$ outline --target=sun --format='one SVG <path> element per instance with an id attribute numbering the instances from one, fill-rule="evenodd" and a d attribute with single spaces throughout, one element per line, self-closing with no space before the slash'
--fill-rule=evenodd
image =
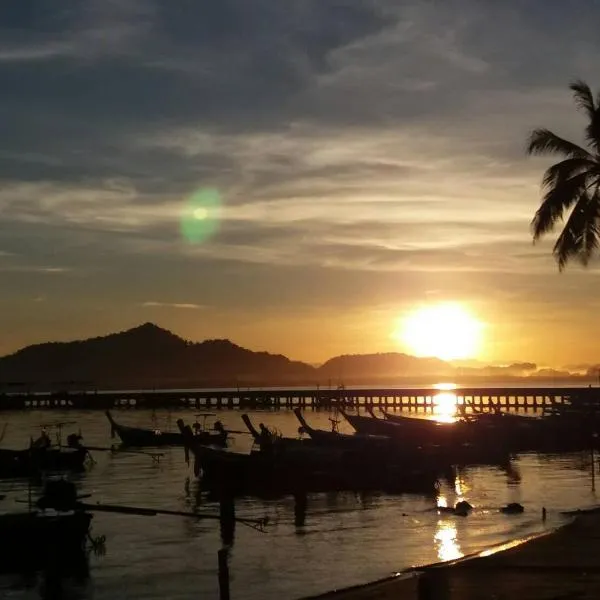
<path id="1" fill-rule="evenodd" d="M 445 360 L 473 358 L 479 353 L 482 337 L 483 324 L 463 306 L 457 303 L 444 303 L 419 308 L 401 320 L 397 329 L 394 333 L 394 337 L 400 341 L 412 355 L 427 357 L 435 357 Z"/>

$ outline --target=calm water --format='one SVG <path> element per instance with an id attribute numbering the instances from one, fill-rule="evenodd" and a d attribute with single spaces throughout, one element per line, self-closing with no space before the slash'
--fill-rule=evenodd
<path id="1" fill-rule="evenodd" d="M 247 499 L 237 502 L 237 516 L 270 517 L 266 534 L 238 524 L 230 561 L 232 599 L 241 600 L 297 598 L 386 576 L 409 566 L 456 558 L 496 543 L 557 525 L 561 510 L 596 504 L 598 499 L 591 488 L 588 454 L 553 456 L 519 455 L 509 472 L 487 466 L 460 471 L 454 485 L 443 484 L 438 502 L 451 505 L 463 497 L 476 507 L 468 518 L 436 514 L 436 500 L 417 496 L 318 494 L 309 497 L 306 526 L 300 531 L 294 527 L 294 508 L 292 499 L 268 502 Z M 68 597 L 84 600 L 136 599 L 187 600 L 218 597 L 217 552 L 221 545 L 217 522 L 167 516 L 146 517 L 97 513 L 94 518 L 93 534 L 106 536 L 106 555 L 90 557 L 91 577 L 85 584 L 71 582 Z M 93 493 L 91 501 L 188 511 L 199 503 L 207 513 L 216 513 L 219 507 L 207 501 L 201 494 L 181 448 L 163 449 L 164 456 L 158 465 L 145 455 L 93 452 L 96 464 L 75 480 L 82 493 Z M 3 447 L 26 447 L 30 436 L 39 433 L 38 424 L 62 420 L 78 422 L 65 428 L 68 433 L 80 427 L 88 445 L 110 446 L 110 429 L 102 412 L 32 412 L 4 414 L 0 416 L 9 423 Z M 117 412 L 116 419 L 124 423 L 174 428 L 178 415 L 192 422 L 194 412 L 173 414 L 133 410 Z M 22 600 L 41 597 L 38 588 L 12 577 L 0 579 L 0 597 Z M 285 435 L 295 436 L 298 424 L 291 412 L 251 413 L 254 419 L 275 426 Z M 27 498 L 27 485 L 21 481 L 0 481 L 0 492 L 10 495 L 0 505 L 3 511 L 24 509 L 16 500 Z M 224 411 L 218 417 L 231 429 L 244 429 L 238 411 Z M 521 502 L 526 508 L 524 515 L 502 515 L 497 508 L 509 502 Z M 328 412 L 308 412 L 309 423 L 329 429 Z M 240 450 L 249 449 L 249 436 L 236 436 L 235 444 Z M 548 519 L 545 525 L 541 521 L 541 506 L 547 506 Z"/>

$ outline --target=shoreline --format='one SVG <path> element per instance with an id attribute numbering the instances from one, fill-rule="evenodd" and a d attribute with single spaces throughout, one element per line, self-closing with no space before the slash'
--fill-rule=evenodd
<path id="1" fill-rule="evenodd" d="M 594 597 L 600 597 L 600 556 L 596 557 L 597 550 L 600 545 L 600 506 L 560 512 L 569 519 L 564 523 L 540 532 L 496 544 L 485 549 L 450 561 L 414 566 L 394 574 L 368 582 L 300 598 L 303 600 L 417 600 L 433 598 L 437 600 L 490 597 L 485 595 L 473 595 L 473 584 L 477 585 L 477 581 L 485 587 L 490 586 L 491 574 L 499 572 L 504 585 L 512 586 L 505 594 L 524 599 L 520 591 L 526 578 L 541 573 L 547 578 L 558 572 L 580 572 L 585 578 L 590 569 L 598 571 Z M 540 584 L 539 589 L 540 595 L 526 595 L 527 599 L 548 598 Z M 574 593 L 579 599 L 580 589 L 567 589 L 566 594 Z M 560 583 L 563 588 L 571 583 L 563 578 Z M 457 581 L 462 591 L 455 590 Z M 518 574 L 507 575 L 512 571 Z M 497 594 L 493 597 L 505 597 Z"/>

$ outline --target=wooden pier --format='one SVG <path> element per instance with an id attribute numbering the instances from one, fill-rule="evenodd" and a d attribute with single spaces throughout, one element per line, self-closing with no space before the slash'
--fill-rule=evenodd
<path id="1" fill-rule="evenodd" d="M 317 388 L 307 389 L 245 389 L 183 390 L 82 391 L 68 391 L 43 394 L 26 393 L 0 394 L 0 410 L 63 409 L 106 409 L 119 407 L 184 409 L 197 408 L 230 409 L 275 409 L 296 407 L 326 409 L 338 406 L 356 408 L 366 406 L 414 410 L 432 410 L 437 405 L 448 401 L 448 395 L 455 395 L 458 403 L 484 410 L 495 406 L 506 410 L 517 411 L 539 410 L 552 407 L 570 406 L 574 408 L 595 407 L 600 402 L 600 388 L 586 387 L 545 387 L 459 388 L 452 390 L 443 390 L 432 388 L 378 388 L 368 389 L 354 388 L 332 389 Z"/>

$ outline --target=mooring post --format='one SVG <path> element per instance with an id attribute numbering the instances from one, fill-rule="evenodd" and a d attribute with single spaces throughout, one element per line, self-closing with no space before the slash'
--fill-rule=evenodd
<path id="1" fill-rule="evenodd" d="M 46 569 L 42 587 L 42 600 L 58 600 L 63 597 L 63 585 L 60 572 L 54 569 Z"/>
<path id="2" fill-rule="evenodd" d="M 295 518 L 295 527 L 303 527 L 305 524 L 307 505 L 307 495 L 305 491 L 299 491 L 294 493 L 295 504 L 294 508 Z"/>
<path id="3" fill-rule="evenodd" d="M 220 528 L 222 541 L 224 545 L 228 546 L 233 543 L 235 532 L 235 508 L 234 497 L 230 490 L 225 489 L 221 492 L 219 500 L 220 504 Z"/>
<path id="4" fill-rule="evenodd" d="M 595 446 L 598 435 L 597 433 L 593 433 L 590 453 L 591 455 L 591 463 L 592 485 L 592 491 L 595 491 Z"/>
<path id="5" fill-rule="evenodd" d="M 229 549 L 227 548 L 223 548 L 218 551 L 218 570 L 219 592 L 219 600 L 230 600 L 229 571 L 228 561 Z"/>
<path id="6" fill-rule="evenodd" d="M 435 567 L 424 570 L 419 576 L 417 583 L 417 596 L 418 600 L 449 600 L 450 593 L 447 569 L 442 567 Z"/>

